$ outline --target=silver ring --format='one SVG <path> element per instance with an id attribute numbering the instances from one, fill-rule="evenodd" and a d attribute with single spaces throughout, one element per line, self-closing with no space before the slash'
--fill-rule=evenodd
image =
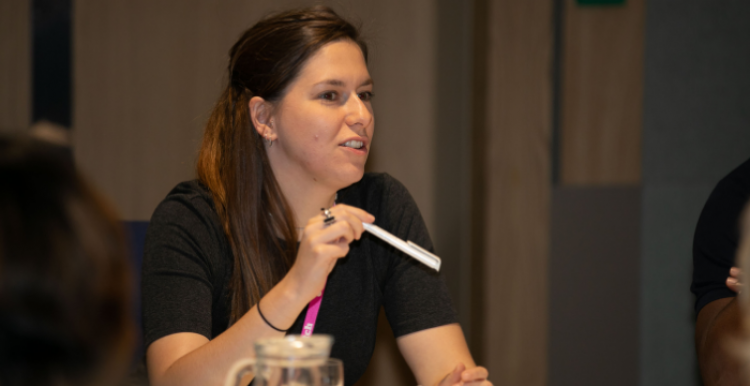
<path id="1" fill-rule="evenodd" d="M 326 226 L 332 224 L 334 221 L 335 223 L 335 216 L 333 216 L 329 208 L 321 208 L 322 212 L 323 210 L 323 215 L 325 216 L 324 223 Z"/>

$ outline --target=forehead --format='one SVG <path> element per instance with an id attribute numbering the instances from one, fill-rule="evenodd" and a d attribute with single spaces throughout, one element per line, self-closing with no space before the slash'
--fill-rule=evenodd
<path id="1" fill-rule="evenodd" d="M 363 54 L 358 45 L 350 40 L 341 40 L 326 44 L 322 47 L 312 56 L 308 60 L 303 67 L 296 82 L 302 85 L 308 85 L 317 83 L 324 80 L 339 80 L 345 83 L 353 82 L 357 83 L 370 78 L 369 74 Z"/>

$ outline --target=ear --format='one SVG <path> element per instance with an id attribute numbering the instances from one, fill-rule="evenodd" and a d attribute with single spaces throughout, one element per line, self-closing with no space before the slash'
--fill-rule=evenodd
<path id="1" fill-rule="evenodd" d="M 273 111 L 273 106 L 262 98 L 257 96 L 255 96 L 250 99 L 248 106 L 251 121 L 256 130 L 260 135 L 262 137 L 269 140 L 273 140 L 277 137 L 273 125 L 272 115 Z"/>

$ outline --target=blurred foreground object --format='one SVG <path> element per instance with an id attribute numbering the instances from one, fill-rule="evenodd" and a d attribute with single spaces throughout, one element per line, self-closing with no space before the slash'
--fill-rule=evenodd
<path id="1" fill-rule="evenodd" d="M 131 316 L 131 274 L 120 224 L 115 214 L 96 192 L 77 174 L 65 148 L 27 137 L 0 136 L 0 287 L 0 386 L 37 385 L 94 385 L 115 384 L 126 369 L 131 355 L 134 333 Z"/>
<path id="2" fill-rule="evenodd" d="M 56 145 L 66 147 L 70 147 L 70 134 L 69 129 L 61 125 L 45 120 L 41 120 L 34 123 L 30 128 L 30 135 L 35 138 Z"/>

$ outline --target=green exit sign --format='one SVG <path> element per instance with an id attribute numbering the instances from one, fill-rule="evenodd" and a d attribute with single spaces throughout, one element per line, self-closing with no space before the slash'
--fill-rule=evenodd
<path id="1" fill-rule="evenodd" d="M 625 3 L 625 0 L 577 0 L 578 5 L 621 5 Z"/>

